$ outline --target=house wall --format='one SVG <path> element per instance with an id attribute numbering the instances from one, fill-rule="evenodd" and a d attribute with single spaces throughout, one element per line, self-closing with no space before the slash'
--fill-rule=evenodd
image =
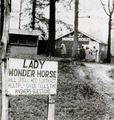
<path id="1" fill-rule="evenodd" d="M 91 49 L 92 51 L 94 45 L 98 51 L 97 52 L 97 57 L 96 61 L 99 62 L 100 56 L 100 46 L 98 42 L 94 41 L 91 41 L 90 39 L 89 44 L 89 49 Z"/>
<path id="2" fill-rule="evenodd" d="M 13 34 L 9 34 L 9 46 L 10 52 L 14 51 L 14 53 L 19 54 L 44 54 L 44 53 L 46 49 L 47 44 L 47 40 L 38 40 L 38 36 L 32 35 L 25 35 Z"/>
<path id="3" fill-rule="evenodd" d="M 72 37 L 71 39 L 70 37 L 69 40 L 65 40 L 61 38 L 62 39 L 57 40 L 55 43 L 56 46 L 59 47 L 61 46 L 61 42 L 63 42 L 65 44 L 66 48 L 66 53 L 67 51 L 66 57 L 71 57 L 72 53 L 73 41 Z M 87 45 L 90 43 L 87 41 L 79 41 L 78 44 L 80 48 L 82 45 Z M 56 51 L 56 56 L 59 56 L 60 58 L 61 54 L 61 50 L 57 48 Z"/>
<path id="4" fill-rule="evenodd" d="M 57 47 L 58 45 L 60 47 L 61 46 L 61 42 L 63 42 L 65 44 L 67 53 L 66 56 L 67 57 L 71 57 L 73 44 L 73 40 L 70 41 L 69 39 L 68 41 L 62 40 L 62 38 L 60 39 L 55 42 Z M 84 48 L 86 48 L 87 45 L 91 50 L 93 47 L 93 46 L 97 46 L 96 47 L 99 51 L 99 43 L 95 42 L 90 41 L 92 40 L 88 41 L 79 41 L 78 44 L 80 48 L 83 44 Z M 61 50 L 60 49 L 56 49 L 56 54 L 57 56 L 61 56 Z M 99 59 L 99 58 L 98 57 L 98 59 Z"/>
<path id="5" fill-rule="evenodd" d="M 25 46 L 10 46 L 12 45 L 8 46 L 8 50 L 9 56 L 13 56 L 26 55 L 37 55 L 37 47 L 31 47 L 27 46 L 29 47 Z"/>
<path id="6" fill-rule="evenodd" d="M 84 48 L 86 48 L 86 46 L 90 47 L 88 48 L 92 50 L 94 45 L 98 51 L 97 52 L 97 58 L 96 62 L 104 61 L 104 59 L 106 59 L 107 50 L 107 46 L 99 43 L 95 41 L 92 41 L 91 39 L 88 41 L 79 41 L 79 46 L 80 48 L 83 44 Z M 61 41 L 62 42 L 65 44 L 67 53 L 66 57 L 71 57 L 72 51 L 73 43 L 72 39 L 71 42 L 69 39 L 68 41 L 62 40 L 62 38 L 58 40 L 55 42 L 55 45 L 58 47 L 62 46 L 61 45 Z M 56 56 L 62 57 L 61 56 L 61 50 L 58 48 L 56 50 Z M 90 58 L 90 62 L 92 60 L 91 56 Z"/>
<path id="7" fill-rule="evenodd" d="M 107 58 L 107 45 L 104 45 L 100 44 L 100 62 L 104 62 Z"/>
<path id="8" fill-rule="evenodd" d="M 56 48 L 55 51 L 55 56 L 61 57 L 61 50 L 58 48 Z M 61 45 L 61 43 L 62 39 L 57 40 L 55 42 L 55 46 L 60 47 Z M 67 51 L 68 51 L 68 50 L 67 49 Z"/>
<path id="9" fill-rule="evenodd" d="M 89 48 L 92 49 L 93 49 L 93 46 L 95 46 L 98 51 L 97 54 L 97 60 L 95 61 L 99 62 L 103 62 L 107 57 L 107 45 L 98 43 L 99 42 L 94 41 L 90 41 Z"/>
<path id="10" fill-rule="evenodd" d="M 63 41 L 61 38 L 59 41 L 58 39 L 55 43 L 56 46 L 59 47 L 61 46 L 61 42 L 63 42 L 65 44 L 66 48 L 66 54 L 67 52 L 66 57 L 70 58 L 68 57 L 71 57 L 73 44 L 73 41 Z M 61 49 L 57 48 L 55 51 L 55 55 L 61 57 Z"/>
<path id="11" fill-rule="evenodd" d="M 46 50 L 47 44 L 48 41 L 46 40 L 39 40 L 38 43 L 38 49 L 37 54 L 44 54 Z"/>

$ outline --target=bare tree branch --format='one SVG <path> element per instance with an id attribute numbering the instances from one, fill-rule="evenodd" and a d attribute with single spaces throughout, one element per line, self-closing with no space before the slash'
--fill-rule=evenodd
<path id="1" fill-rule="evenodd" d="M 110 7 L 110 13 L 113 14 L 114 10 L 114 0 L 112 0 L 112 3 Z"/>
<path id="2" fill-rule="evenodd" d="M 110 4 L 110 0 L 108 0 L 108 6 L 109 14 L 111 11 Z"/>
<path id="3" fill-rule="evenodd" d="M 71 4 L 73 0 L 72 0 L 69 2 L 69 6 L 71 10 Z"/>
<path id="4" fill-rule="evenodd" d="M 112 4 L 110 14 L 113 14 L 114 10 L 114 0 L 112 2 Z"/>
<path id="5" fill-rule="evenodd" d="M 114 0 L 112 2 L 112 8 L 113 6 L 112 11 L 114 11 Z"/>
<path id="6" fill-rule="evenodd" d="M 108 16 L 110 15 L 106 10 L 104 3 L 103 4 L 102 0 L 100 0 L 101 3 L 105 12 Z"/>
<path id="7" fill-rule="evenodd" d="M 71 0 L 69 4 L 70 5 L 71 4 L 73 0 Z"/>

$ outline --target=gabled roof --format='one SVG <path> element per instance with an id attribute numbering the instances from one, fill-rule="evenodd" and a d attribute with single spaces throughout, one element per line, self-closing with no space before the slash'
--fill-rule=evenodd
<path id="1" fill-rule="evenodd" d="M 92 36 L 82 31 L 78 30 L 78 32 L 83 34 L 88 37 L 92 40 L 93 40 L 101 44 L 107 45 L 107 44 Z M 66 35 L 73 34 L 75 32 L 73 31 L 70 32 L 62 36 L 57 38 L 56 40 L 58 40 L 62 38 L 68 36 Z"/>
<path id="2" fill-rule="evenodd" d="M 38 36 L 42 34 L 41 33 L 39 30 L 31 30 L 33 31 L 19 29 L 10 29 L 9 32 L 9 34 L 24 35 Z"/>

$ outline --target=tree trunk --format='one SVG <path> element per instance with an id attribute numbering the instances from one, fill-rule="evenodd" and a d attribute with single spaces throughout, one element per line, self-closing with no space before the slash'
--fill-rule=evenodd
<path id="1" fill-rule="evenodd" d="M 55 4 L 56 0 L 50 0 L 50 14 L 49 27 L 49 39 L 47 45 L 47 46 L 45 54 L 48 56 L 49 55 L 54 56 L 55 50 Z"/>
<path id="2" fill-rule="evenodd" d="M 21 26 L 21 21 L 22 9 L 22 4 L 23 0 L 20 0 L 20 8 L 19 21 L 19 30 Z"/>
<path id="3" fill-rule="evenodd" d="M 6 53 L 6 50 L 8 41 L 9 37 L 8 39 L 9 35 L 8 37 L 9 33 L 9 29 L 10 19 L 10 10 L 9 1 L 5 0 L 4 1 L 4 17 L 3 26 L 3 30 L 1 42 L 2 48 L 2 52 Z M 2 54 L 2 60 L 5 56 L 5 54 Z"/>
<path id="4" fill-rule="evenodd" d="M 110 55 L 111 47 L 111 25 L 112 13 L 110 13 L 109 20 L 109 26 L 107 27 L 109 27 L 108 31 L 109 29 L 108 34 L 108 43 L 107 56 L 107 62 L 110 63 L 111 61 L 111 53 Z"/>
<path id="5" fill-rule="evenodd" d="M 75 0 L 75 15 L 74 28 L 74 42 L 72 52 L 72 57 L 76 59 L 77 60 L 79 60 L 78 55 L 78 8 L 79 0 Z"/>
<path id="6" fill-rule="evenodd" d="M 6 59 L 6 53 L 8 40 L 9 30 L 10 17 L 11 5 L 11 0 L 10 1 L 6 0 L 4 0 L 4 2 L 3 7 L 4 5 L 3 9 L 4 7 L 3 11 L 4 15 L 3 26 L 3 32 L 1 41 L 2 49 L 2 58 L 1 56 L 2 62 L 1 61 L 2 71 L 2 100 L 0 100 L 0 104 L 2 105 L 2 113 L 1 111 L 1 107 L 0 110 L 1 116 L 1 120 L 4 120 L 9 119 L 7 118 L 8 114 L 5 101 L 6 95 L 5 94 L 3 85 L 4 85 L 3 81 L 7 79 L 4 79 L 4 70 L 6 67 L 6 61 L 5 63 Z M 0 83 L 1 84 L 1 80 Z M 1 88 L 1 85 L 0 86 Z"/>
<path id="7" fill-rule="evenodd" d="M 36 0 L 33 0 L 33 4 L 32 15 L 32 28 L 34 31 L 35 27 L 35 14 L 36 4 Z"/>
<path id="8" fill-rule="evenodd" d="M 4 15 L 4 0 L 1 0 L 1 12 L 0 25 L 0 39 L 1 41 L 3 31 L 3 27 Z"/>

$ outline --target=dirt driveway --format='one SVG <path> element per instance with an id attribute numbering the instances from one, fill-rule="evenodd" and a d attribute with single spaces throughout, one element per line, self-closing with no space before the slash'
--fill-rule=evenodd
<path id="1" fill-rule="evenodd" d="M 91 79 L 97 90 L 99 92 L 104 96 L 105 96 L 107 103 L 107 113 L 104 119 L 105 120 L 114 120 L 114 79 L 113 77 L 109 77 L 113 75 L 114 75 L 114 73 L 113 71 L 113 73 L 112 73 L 108 71 L 112 71 L 112 70 L 114 71 L 114 65 L 114 64 L 106 64 L 90 63 L 85 63 L 85 64 L 87 68 L 88 73 L 89 71 L 89 77 L 90 75 Z M 86 71 L 83 72 L 86 74 Z"/>

